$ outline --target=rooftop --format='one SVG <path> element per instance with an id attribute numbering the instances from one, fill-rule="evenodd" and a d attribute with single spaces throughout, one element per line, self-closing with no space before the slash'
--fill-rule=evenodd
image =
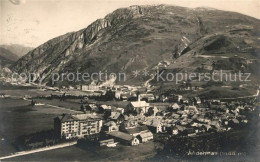
<path id="1" fill-rule="evenodd" d="M 146 107 L 150 105 L 150 104 L 145 101 L 134 101 L 136 102 L 131 102 L 131 105 L 134 107 Z"/>
<path id="2" fill-rule="evenodd" d="M 151 119 L 147 119 L 146 124 L 147 125 L 155 127 L 157 127 L 161 122 L 159 119 L 155 118 L 149 118 Z"/>
<path id="3" fill-rule="evenodd" d="M 109 135 L 122 139 L 127 141 L 131 141 L 134 137 L 131 135 L 123 132 L 117 131 L 112 131 L 114 132 L 110 132 Z"/>
<path id="4" fill-rule="evenodd" d="M 147 131 L 146 130 L 148 131 L 148 128 L 145 126 L 137 126 L 137 127 L 124 130 L 129 134 L 132 134 L 139 133 L 143 131 Z"/>
<path id="5" fill-rule="evenodd" d="M 58 117 L 61 121 L 62 122 L 77 121 L 84 120 L 93 119 L 91 120 L 96 119 L 100 119 L 99 117 L 92 114 L 78 114 L 74 115 L 70 114 L 64 114 Z"/>

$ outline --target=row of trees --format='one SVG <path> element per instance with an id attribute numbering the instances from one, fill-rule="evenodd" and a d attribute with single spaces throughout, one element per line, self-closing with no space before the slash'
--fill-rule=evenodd
<path id="1" fill-rule="evenodd" d="M 46 130 L 33 133 L 25 135 L 19 136 L 13 143 L 17 150 L 21 151 L 22 150 L 27 150 L 39 148 L 49 146 L 56 144 L 58 144 L 64 142 L 69 142 L 64 139 L 59 139 L 55 133 L 53 129 L 49 129 L 51 130 Z"/>

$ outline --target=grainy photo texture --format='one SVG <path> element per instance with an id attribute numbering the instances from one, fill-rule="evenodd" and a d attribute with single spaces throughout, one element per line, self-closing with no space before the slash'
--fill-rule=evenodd
<path id="1" fill-rule="evenodd" d="M 260 55 L 260 0 L 0 0 L 0 161 L 103 161 L 220 161 L 243 161 L 247 162 L 260 161 L 259 123 Z"/>

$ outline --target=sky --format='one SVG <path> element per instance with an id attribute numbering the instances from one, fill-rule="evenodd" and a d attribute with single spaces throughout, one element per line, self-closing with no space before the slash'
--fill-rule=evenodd
<path id="1" fill-rule="evenodd" d="M 167 4 L 192 8 L 201 7 L 210 7 L 222 10 L 239 12 L 243 14 L 251 16 L 260 19 L 260 0 L 0 0 L 0 44 L 20 44 L 25 46 L 36 47 L 53 38 L 66 33 L 79 30 L 85 28 L 90 24 L 97 19 L 105 17 L 106 14 L 110 13 L 119 8 L 126 7 L 133 5 L 146 5 Z"/>

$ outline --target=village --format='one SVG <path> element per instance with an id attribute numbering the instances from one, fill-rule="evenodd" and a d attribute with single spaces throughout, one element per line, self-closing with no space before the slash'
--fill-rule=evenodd
<path id="1" fill-rule="evenodd" d="M 256 0 L 246 1 L 195 1 L 190 0 L 168 1 L 148 1 L 136 0 L 126 1 L 108 0 L 95 2 L 90 0 L 67 1 L 55 0 L 44 1 L 26 0 L 1 0 L 0 74 L 0 161 L 135 161 L 259 161 L 260 138 L 260 94 L 259 74 L 260 48 L 260 25 L 259 4 Z"/>
<path id="2" fill-rule="evenodd" d="M 157 134 L 162 134 L 167 137 L 166 139 L 177 136 L 182 137 L 194 137 L 206 134 L 229 131 L 233 128 L 237 128 L 241 126 L 245 126 L 248 122 L 246 113 L 255 110 L 254 102 L 256 98 L 249 98 L 245 101 L 239 100 L 223 101 L 219 99 L 203 99 L 199 97 L 186 98 L 179 94 L 156 95 L 151 92 L 144 90 L 140 87 L 124 86 L 112 86 L 114 87 L 104 86 L 100 87 L 94 86 L 82 86 L 81 89 L 90 93 L 80 99 L 80 111 L 83 113 L 75 114 L 63 114 L 54 119 L 54 130 L 59 139 L 90 139 L 87 137 L 97 135 L 102 138 L 96 139 L 100 146 L 115 147 L 117 143 L 130 146 L 137 145 L 151 141 L 158 137 Z M 111 100 L 121 102 L 128 102 L 124 108 L 106 104 L 97 104 L 95 100 Z M 67 94 L 63 94 L 60 98 L 65 99 Z"/>

